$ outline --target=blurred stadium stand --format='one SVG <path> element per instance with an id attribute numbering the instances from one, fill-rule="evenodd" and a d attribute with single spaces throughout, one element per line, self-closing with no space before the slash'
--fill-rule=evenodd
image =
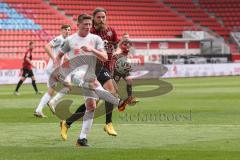
<path id="1" fill-rule="evenodd" d="M 108 21 L 109 25 L 113 27 L 117 30 L 119 35 L 120 35 L 127 31 L 131 36 L 133 38 L 172 38 L 176 37 L 181 36 L 183 28 L 190 26 L 194 26 L 194 24 L 185 20 L 184 17 L 180 16 L 173 12 L 167 7 L 162 3 L 155 0 L 145 0 L 137 1 L 139 0 L 126 1 L 128 0 L 111 1 L 107 0 L 103 1 L 98 1 L 90 0 L 92 1 L 85 0 L 77 1 L 72 0 L 67 3 L 64 1 L 54 0 L 50 0 L 50 4 L 57 5 L 57 7 L 65 11 L 66 15 L 72 16 L 75 21 L 78 15 L 85 12 L 91 14 L 96 7 L 101 6 L 105 8 L 108 12 Z"/>

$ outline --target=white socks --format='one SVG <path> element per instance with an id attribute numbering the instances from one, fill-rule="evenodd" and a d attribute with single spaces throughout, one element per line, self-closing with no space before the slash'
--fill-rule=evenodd
<path id="1" fill-rule="evenodd" d="M 43 97 L 42 97 L 40 102 L 37 108 L 36 107 L 36 112 L 42 112 L 42 110 L 47 103 L 51 98 L 51 96 L 47 93 L 45 93 Z"/>
<path id="2" fill-rule="evenodd" d="M 81 132 L 79 136 L 80 139 L 87 138 L 87 134 L 89 133 L 92 126 L 94 115 L 94 111 L 87 111 L 87 109 L 83 117 L 83 122 Z"/>
<path id="3" fill-rule="evenodd" d="M 58 92 L 57 93 L 53 98 L 52 98 L 50 103 L 55 103 L 59 101 L 65 94 L 69 92 L 70 89 L 66 87 L 62 89 Z"/>

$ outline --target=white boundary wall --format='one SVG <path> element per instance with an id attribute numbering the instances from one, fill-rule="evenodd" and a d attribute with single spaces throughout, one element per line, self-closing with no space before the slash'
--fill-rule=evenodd
<path id="1" fill-rule="evenodd" d="M 190 65 L 192 64 L 176 65 L 165 65 L 168 69 L 167 73 L 161 78 L 165 78 L 186 77 L 194 77 L 215 76 L 225 76 L 240 75 L 240 63 L 229 63 L 225 64 L 198 64 Z M 19 69 L 17 70 L 0 70 L 0 84 L 15 84 L 19 81 L 20 77 L 20 71 Z M 47 81 L 47 75 L 46 75 L 44 70 L 40 69 L 34 69 L 33 71 L 35 75 L 38 84 L 39 83 L 46 83 Z M 23 83 L 31 83 L 31 79 L 29 78 Z"/>
<path id="2" fill-rule="evenodd" d="M 175 65 L 166 65 L 166 66 L 168 69 L 167 73 L 162 77 L 164 78 L 185 77 L 195 77 L 214 76 L 225 76 L 240 75 L 240 63 L 227 63 L 225 64 L 193 64 Z"/>
<path id="3" fill-rule="evenodd" d="M 20 73 L 21 73 L 20 69 L 15 69 L 13 70 L 0 70 L 0 84 L 14 84 L 18 83 L 18 80 L 19 82 L 21 76 Z M 39 69 L 33 69 L 34 75 L 36 79 L 36 82 L 39 83 L 46 83 L 48 78 L 47 77 L 46 73 L 45 75 L 45 70 Z M 31 83 L 31 78 L 27 78 L 24 83 Z"/>

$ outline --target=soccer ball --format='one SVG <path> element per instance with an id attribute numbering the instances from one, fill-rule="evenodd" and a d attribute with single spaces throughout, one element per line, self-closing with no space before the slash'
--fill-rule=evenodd
<path id="1" fill-rule="evenodd" d="M 118 58 L 115 63 L 115 69 L 118 73 L 122 74 L 126 74 L 130 72 L 131 70 L 131 66 L 129 62 L 127 62 L 127 58 L 123 56 L 123 57 Z"/>

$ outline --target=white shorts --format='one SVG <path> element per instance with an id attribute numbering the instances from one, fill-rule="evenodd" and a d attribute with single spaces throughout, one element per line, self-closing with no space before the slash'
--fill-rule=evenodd
<path id="1" fill-rule="evenodd" d="M 94 90 L 89 89 L 85 88 L 83 88 L 84 97 L 85 101 L 89 98 L 91 98 L 97 100 L 99 99 L 99 97 Z M 104 90 L 104 89 L 101 85 L 99 81 L 96 79 L 94 83 L 96 85 L 96 89 L 100 90 Z"/>

